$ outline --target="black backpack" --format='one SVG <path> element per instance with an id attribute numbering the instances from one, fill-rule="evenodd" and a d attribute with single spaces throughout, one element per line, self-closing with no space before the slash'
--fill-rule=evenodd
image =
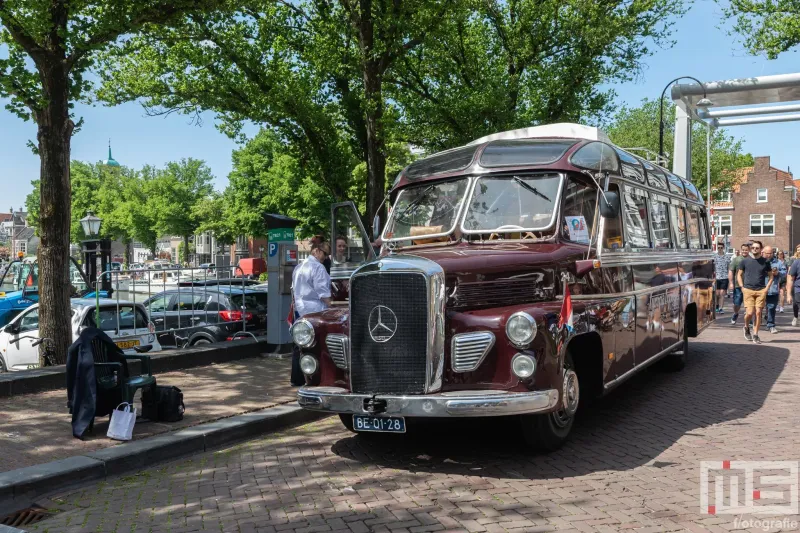
<path id="1" fill-rule="evenodd" d="M 157 387 L 144 389 L 142 396 L 142 417 L 152 421 L 171 422 L 176 422 L 182 420 L 185 410 L 185 406 L 183 400 L 183 395 L 180 389 L 174 386 L 155 386 Z"/>

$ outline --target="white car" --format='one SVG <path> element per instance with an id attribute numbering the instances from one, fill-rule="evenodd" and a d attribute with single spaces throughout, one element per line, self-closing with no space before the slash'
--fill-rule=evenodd
<path id="1" fill-rule="evenodd" d="M 145 307 L 140 303 L 107 299 L 101 299 L 99 315 L 100 328 L 126 353 L 133 354 L 135 346 L 153 345 L 148 353 L 160 351 L 161 347 L 156 338 L 154 325 L 150 321 Z M 39 368 L 39 347 L 32 344 L 37 341 L 39 334 L 39 304 L 35 304 L 22 312 L 0 331 L 0 372 L 25 370 Z M 73 340 L 77 339 L 81 331 L 86 327 L 95 327 L 95 299 L 73 299 L 71 303 Z"/>

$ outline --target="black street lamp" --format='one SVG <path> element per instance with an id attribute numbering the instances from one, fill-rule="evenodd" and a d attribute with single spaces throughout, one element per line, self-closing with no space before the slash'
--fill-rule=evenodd
<path id="1" fill-rule="evenodd" d="M 81 242 L 84 256 L 84 267 L 86 276 L 90 286 L 94 286 L 96 291 L 102 290 L 107 292 L 107 296 L 111 296 L 111 281 L 109 275 L 102 276 L 110 267 L 111 247 L 110 239 L 100 239 L 99 236 L 102 220 L 94 215 L 91 211 L 87 211 L 87 216 L 80 220 L 81 226 L 88 239 Z M 100 257 L 100 272 L 98 272 L 97 258 Z M 101 277 L 99 288 L 97 283 L 98 273 Z"/>
<path id="2" fill-rule="evenodd" d="M 668 88 L 674 83 L 682 79 L 690 79 L 698 83 L 703 90 L 703 98 L 695 104 L 696 107 L 705 108 L 712 106 L 714 104 L 706 97 L 706 90 L 704 84 L 694 77 L 688 76 L 681 76 L 670 81 L 663 90 L 659 102 L 660 107 L 659 120 L 659 149 L 658 153 L 660 159 L 665 159 L 663 144 L 664 129 L 663 112 L 663 99 Z"/>

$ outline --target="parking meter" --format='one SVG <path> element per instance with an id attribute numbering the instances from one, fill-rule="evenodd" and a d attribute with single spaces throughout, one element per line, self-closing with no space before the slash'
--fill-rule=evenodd
<path id="1" fill-rule="evenodd" d="M 268 232 L 267 255 L 268 290 L 267 337 L 268 343 L 276 346 L 277 351 L 282 352 L 291 350 L 291 337 L 289 331 L 289 326 L 286 320 L 291 304 L 291 287 L 293 271 L 298 262 L 298 250 L 295 241 L 295 229 L 299 221 L 287 216 L 275 214 L 264 214 L 264 219 Z"/>

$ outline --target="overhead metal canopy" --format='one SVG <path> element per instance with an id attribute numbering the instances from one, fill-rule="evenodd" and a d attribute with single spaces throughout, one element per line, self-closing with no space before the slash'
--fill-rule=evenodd
<path id="1" fill-rule="evenodd" d="M 792 121 L 800 121 L 800 73 L 785 74 L 734 79 L 710 82 L 672 85 L 671 96 L 676 105 L 673 167 L 674 173 L 690 180 L 692 176 L 691 161 L 691 120 L 700 121 L 712 128 L 751 124 L 774 123 Z M 711 100 L 713 107 L 705 108 L 696 105 L 704 96 Z"/>

